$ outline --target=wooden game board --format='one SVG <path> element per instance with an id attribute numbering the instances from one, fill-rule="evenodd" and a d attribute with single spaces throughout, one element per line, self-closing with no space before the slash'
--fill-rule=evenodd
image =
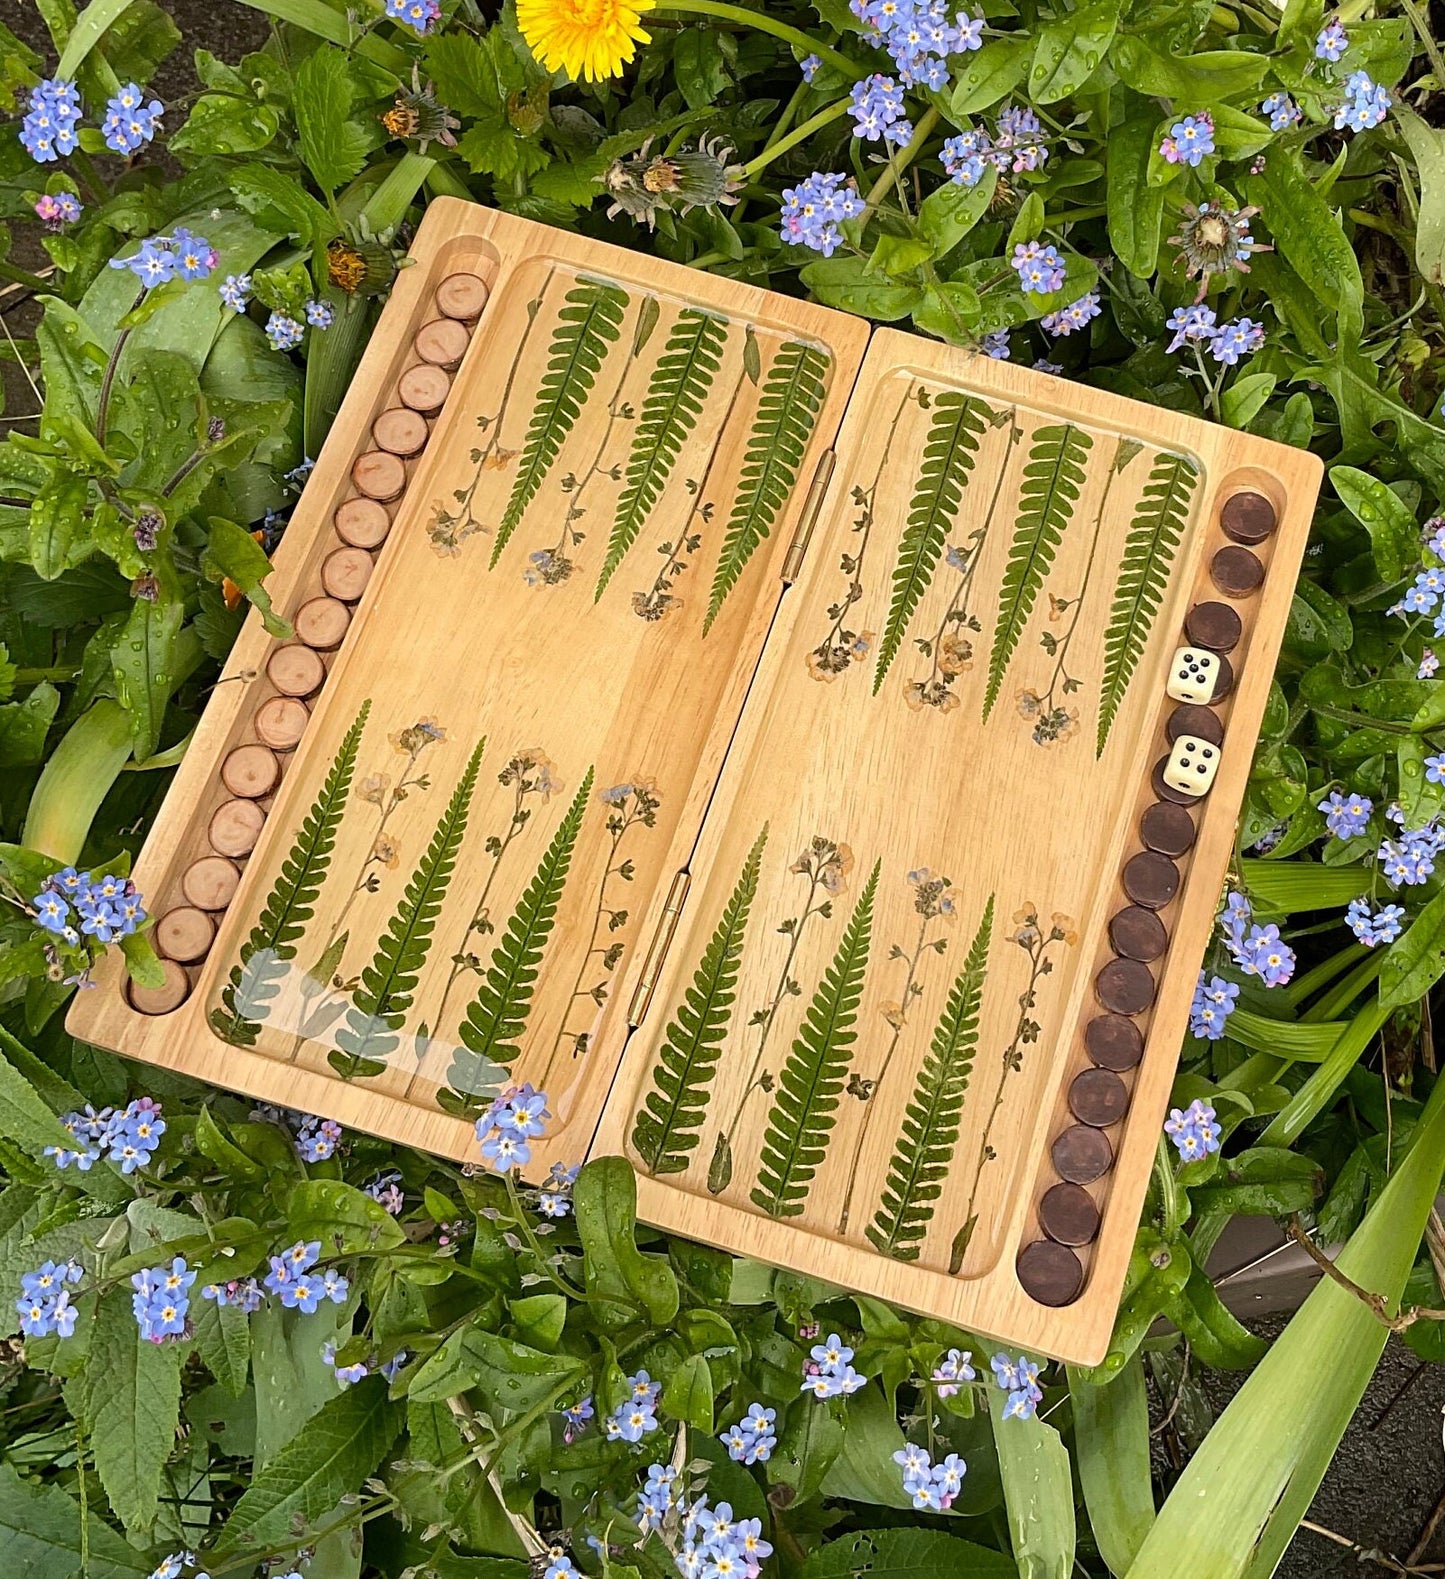
<path id="1" fill-rule="evenodd" d="M 1319 463 L 1294 450 L 777 296 L 448 199 L 433 203 L 276 558 L 268 589 L 296 637 L 273 640 L 253 614 L 237 643 L 137 866 L 167 973 L 162 988 L 126 988 L 114 969 L 71 1010 L 75 1035 L 251 1094 L 457 1158 L 475 1157 L 474 1116 L 513 1081 L 546 1087 L 556 1116 L 534 1166 L 620 1150 L 636 1165 L 647 1220 L 1070 1359 L 1095 1362 L 1106 1345 L 1318 486 Z M 1212 705 L 1172 703 L 1164 690 L 1182 644 L 1223 657 Z M 1161 763 L 1182 733 L 1218 752 L 1218 777 L 1203 798 L 1168 787 Z"/>

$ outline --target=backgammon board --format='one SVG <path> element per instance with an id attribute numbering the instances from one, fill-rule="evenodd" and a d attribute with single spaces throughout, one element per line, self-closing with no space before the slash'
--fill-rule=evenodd
<path id="1" fill-rule="evenodd" d="M 476 1159 L 475 1116 L 514 1082 L 545 1088 L 556 1116 L 532 1166 L 620 1152 L 635 1166 L 647 1221 L 1076 1362 L 1105 1351 L 1319 484 L 1319 462 L 1290 448 L 451 199 L 433 202 L 279 550 L 267 590 L 295 634 L 279 640 L 249 617 L 137 865 L 166 979 L 143 989 L 109 966 L 70 1012 L 77 1037 L 455 1159 Z"/>

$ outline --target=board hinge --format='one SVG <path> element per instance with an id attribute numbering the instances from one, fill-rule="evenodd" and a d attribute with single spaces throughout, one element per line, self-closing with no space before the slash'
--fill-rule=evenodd
<path id="1" fill-rule="evenodd" d="M 829 447 L 820 456 L 791 542 L 784 559 L 781 575 L 784 584 L 791 584 L 798 577 L 836 462 L 836 452 Z"/>
<path id="2" fill-rule="evenodd" d="M 667 955 L 674 938 L 691 879 L 688 870 L 679 870 L 675 874 L 665 902 L 664 909 L 645 959 L 642 974 L 629 1004 L 628 1023 L 632 1028 L 640 1025 L 647 1013 Z"/>

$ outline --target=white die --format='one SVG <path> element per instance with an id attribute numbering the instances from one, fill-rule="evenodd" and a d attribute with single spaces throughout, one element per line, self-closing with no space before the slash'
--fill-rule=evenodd
<path id="1" fill-rule="evenodd" d="M 1174 655 L 1165 692 L 1174 701 L 1207 705 L 1213 698 L 1220 670 L 1219 657 L 1211 651 L 1190 647 L 1181 647 Z"/>
<path id="2" fill-rule="evenodd" d="M 1221 750 L 1210 742 L 1196 736 L 1182 735 L 1175 740 L 1162 774 L 1164 783 L 1170 787 L 1193 796 L 1202 796 L 1210 789 L 1217 771 Z"/>

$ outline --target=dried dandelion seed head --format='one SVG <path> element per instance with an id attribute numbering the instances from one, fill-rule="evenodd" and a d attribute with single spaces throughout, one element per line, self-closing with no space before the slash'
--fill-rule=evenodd
<path id="1" fill-rule="evenodd" d="M 411 90 L 399 88 L 394 104 L 378 118 L 392 137 L 416 145 L 416 151 L 423 154 L 432 141 L 448 149 L 456 146 L 455 131 L 460 128 L 460 121 L 435 97 L 434 84 L 429 82 L 422 86 L 418 70 L 414 64 Z"/>
<path id="2" fill-rule="evenodd" d="M 1249 222 L 1259 211 L 1255 206 L 1233 209 L 1221 203 L 1207 201 L 1196 206 L 1190 202 L 1184 205 L 1179 234 L 1169 238 L 1169 244 L 1181 248 L 1177 261 L 1185 266 L 1186 278 L 1200 278 L 1198 299 L 1203 300 L 1211 275 L 1231 270 L 1249 272 L 1248 259 L 1253 252 L 1274 250 L 1253 240 Z"/>
<path id="3" fill-rule="evenodd" d="M 379 294 L 390 286 L 396 274 L 396 263 L 390 250 L 380 244 L 364 241 L 357 244 L 339 236 L 327 245 L 327 276 L 329 282 L 348 294 L 369 296 Z"/>

